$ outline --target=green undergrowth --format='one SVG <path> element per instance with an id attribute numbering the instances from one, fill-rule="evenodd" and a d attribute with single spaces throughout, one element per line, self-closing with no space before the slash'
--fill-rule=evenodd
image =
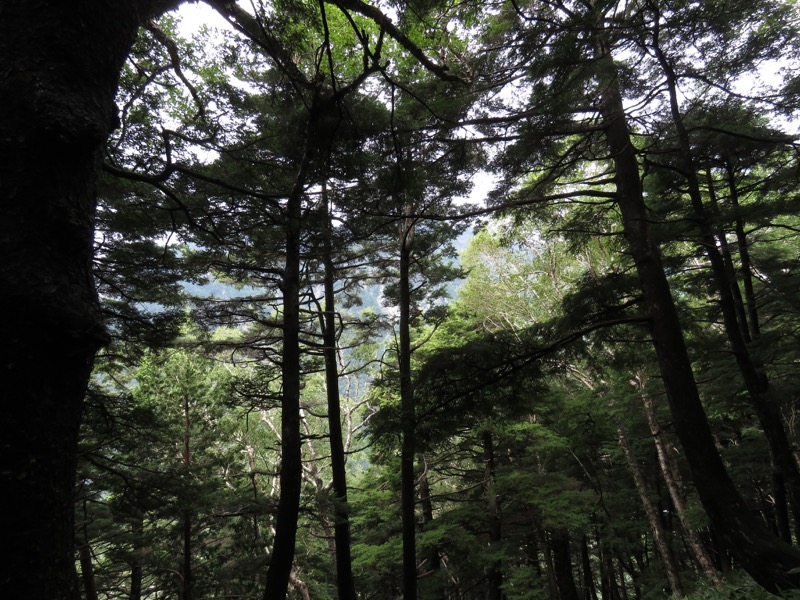
<path id="1" fill-rule="evenodd" d="M 683 600 L 773 600 L 780 598 L 787 600 L 800 600 L 800 590 L 792 590 L 784 592 L 779 595 L 775 595 L 767 591 L 743 573 L 736 573 L 727 577 L 720 583 L 715 585 L 709 582 L 700 582 L 693 591 L 685 596 Z M 678 596 L 671 595 L 669 600 L 679 600 Z"/>

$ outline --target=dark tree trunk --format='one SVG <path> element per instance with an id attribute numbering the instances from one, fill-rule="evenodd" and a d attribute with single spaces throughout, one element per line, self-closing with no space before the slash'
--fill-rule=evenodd
<path id="1" fill-rule="evenodd" d="M 706 166 L 707 189 L 712 215 L 712 220 L 716 222 L 716 229 L 714 236 L 719 246 L 719 252 L 725 271 L 725 276 L 735 308 L 736 321 L 743 339 L 748 343 L 752 341 L 748 324 L 748 318 L 741 292 L 738 284 L 734 262 L 726 232 L 721 223 L 719 206 L 711 166 Z M 698 198 L 700 193 L 698 188 L 697 193 Z"/>
<path id="2" fill-rule="evenodd" d="M 420 576 L 418 593 L 421 597 L 431 600 L 437 600 L 446 598 L 445 584 L 441 566 L 440 554 L 437 544 L 425 549 L 423 556 L 424 560 L 424 570 Z M 431 494 L 430 483 L 428 477 L 428 467 L 424 454 L 419 454 L 419 462 L 421 469 L 421 473 L 418 479 L 419 483 L 419 503 L 421 507 L 421 531 L 427 531 L 434 519 L 433 504 Z"/>
<path id="3" fill-rule="evenodd" d="M 184 509 L 182 517 L 182 538 L 183 552 L 181 572 L 181 600 L 192 600 L 193 575 L 192 564 L 192 515 L 190 510 Z"/>
<path id="4" fill-rule="evenodd" d="M 404 600 L 416 600 L 417 592 L 415 490 L 414 462 L 416 451 L 416 430 L 414 398 L 411 371 L 410 313 L 411 307 L 410 269 L 414 232 L 413 221 L 408 217 L 405 222 L 400 242 L 399 297 L 400 304 L 399 343 L 398 354 L 400 378 L 401 412 L 401 511 L 403 548 L 402 552 L 403 594 Z"/>
<path id="5" fill-rule="evenodd" d="M 609 550 L 601 546 L 600 565 L 601 595 L 602 600 L 620 600 L 620 594 L 612 557 Z"/>
<path id="6" fill-rule="evenodd" d="M 582 577 L 583 585 L 583 591 L 582 596 L 583 600 L 597 600 L 597 593 L 591 565 L 588 543 L 588 539 L 585 534 L 582 539 L 581 548 Z"/>
<path id="7" fill-rule="evenodd" d="M 553 567 L 560 600 L 578 600 L 578 594 L 574 579 L 570 546 L 570 539 L 568 530 L 564 529 L 550 530 L 550 544 L 552 548 Z"/>
<path id="8" fill-rule="evenodd" d="M 753 291 L 748 250 L 741 217 L 737 216 L 736 221 L 737 236 L 742 265 L 741 271 L 748 299 L 746 308 L 740 289 L 735 267 L 725 231 L 719 225 L 715 235 L 719 248 L 718 252 L 709 229 L 702 238 L 719 285 L 725 285 L 727 289 L 720 293 L 720 301 L 726 330 L 740 370 L 747 385 L 753 403 L 759 405 L 776 402 L 769 396 L 768 379 L 762 365 L 753 360 L 747 345 L 758 337 L 760 330 Z M 770 459 L 772 470 L 774 505 L 774 521 L 777 533 L 786 543 L 791 543 L 791 532 L 785 480 L 795 481 L 792 506 L 796 516 L 800 494 L 800 477 L 778 407 L 774 410 L 757 409 L 770 447 Z M 707 221 L 696 177 L 690 176 L 689 184 L 696 215 L 702 229 L 706 229 Z M 707 167 L 708 193 L 715 221 L 719 221 L 719 208 L 710 167 Z M 728 184 L 732 205 L 738 210 L 737 191 L 731 170 L 728 170 Z M 680 122 L 678 128 L 681 147 L 684 152 L 690 151 L 688 133 Z M 676 100 L 676 91 L 674 85 L 670 85 L 671 97 Z M 685 159 L 684 169 L 692 167 L 691 160 Z M 775 458 L 781 454 L 786 458 L 782 461 Z"/>
<path id="9" fill-rule="evenodd" d="M 351 541 L 347 493 L 345 454 L 342 432 L 337 345 L 337 333 L 334 283 L 335 279 L 335 269 L 332 257 L 331 226 L 331 217 L 327 194 L 324 198 L 325 205 L 324 278 L 325 305 L 324 309 L 323 332 L 327 403 L 331 456 L 332 479 L 334 500 L 334 529 L 338 600 L 355 600 L 356 596 L 352 570 Z"/>
<path id="10" fill-rule="evenodd" d="M 155 10 L 168 4 L 144 0 L 112 3 L 95 0 L 79 2 L 24 1 L 0 3 L 0 253 L 0 338 L 0 387 L 4 396 L 0 458 L 0 485 L 5 499 L 1 527 L 6 547 L 13 549 L 0 566 L 0 587 L 5 597 L 50 600 L 78 598 L 73 535 L 73 494 L 79 426 L 84 395 L 95 353 L 106 341 L 91 272 L 95 202 L 94 187 L 103 145 L 116 120 L 115 95 L 119 73 L 140 25 Z"/>
<path id="11" fill-rule="evenodd" d="M 486 502 L 490 548 L 498 547 L 502 539 L 502 520 L 501 509 L 496 487 L 496 465 L 494 453 L 494 439 L 491 431 L 487 429 L 482 433 L 482 440 L 484 459 L 484 470 Z M 488 586 L 487 600 L 501 600 L 503 596 L 502 591 L 503 578 L 502 569 L 502 562 L 498 560 L 489 565 L 487 574 Z"/>
<path id="12" fill-rule="evenodd" d="M 746 343 L 750 337 L 747 323 L 741 323 L 737 317 L 736 302 L 733 287 L 738 293 L 738 283 L 730 279 L 723 257 L 717 247 L 717 243 L 703 201 L 697 171 L 692 155 L 689 133 L 684 124 L 679 105 L 676 75 L 659 45 L 658 34 L 656 30 L 654 45 L 656 55 L 665 74 L 673 122 L 676 129 L 680 153 L 679 168 L 687 183 L 687 188 L 692 207 L 700 232 L 700 241 L 706 252 L 719 296 L 719 303 L 725 331 L 751 403 L 755 410 L 769 446 L 771 460 L 785 482 L 792 507 L 800 507 L 800 472 L 783 425 L 782 417 L 774 395 L 770 393 L 767 375 L 754 361 Z M 743 308 L 740 317 L 745 318 Z"/>
<path id="13" fill-rule="evenodd" d="M 181 593 L 181 600 L 192 600 L 193 575 L 192 560 L 192 523 L 193 519 L 192 512 L 188 505 L 188 498 L 183 500 L 186 504 L 182 512 L 182 539 L 183 551 Z M 185 485 L 189 485 L 191 478 L 191 462 L 192 458 L 191 439 L 191 416 L 190 409 L 191 405 L 189 395 L 185 394 L 183 398 L 183 409 L 184 431 L 182 464 L 184 469 Z"/>
<path id="14" fill-rule="evenodd" d="M 773 482 L 773 505 L 772 507 L 774 515 L 776 533 L 786 542 L 791 543 L 791 531 L 789 519 L 787 498 L 785 482 L 782 476 L 773 466 L 772 478 Z"/>
<path id="15" fill-rule="evenodd" d="M 543 556 L 548 585 L 549 596 L 551 600 L 560 600 L 560 592 L 553 562 L 552 546 L 544 530 L 540 529 L 541 537 L 543 541 Z"/>
<path id="16" fill-rule="evenodd" d="M 283 298 L 283 344 L 281 360 L 282 391 L 281 402 L 281 462 L 279 478 L 280 488 L 273 545 L 266 579 L 265 600 L 284 600 L 288 592 L 294 558 L 302 483 L 302 451 L 300 405 L 301 383 L 300 318 L 300 263 L 303 195 L 316 141 L 312 140 L 316 115 L 313 108 L 305 134 L 305 148 L 294 184 L 288 198 L 286 209 L 285 236 L 285 260 L 281 283 Z"/>
<path id="17" fill-rule="evenodd" d="M 732 165 L 727 161 L 726 166 L 727 181 L 730 200 L 736 216 L 735 227 L 740 263 L 740 270 L 745 292 L 750 338 L 757 341 L 760 337 L 760 326 L 753 282 L 753 276 L 749 248 L 743 220 L 739 212 L 738 189 Z"/>
<path id="18" fill-rule="evenodd" d="M 97 590 L 95 581 L 91 547 L 89 546 L 88 541 L 80 545 L 79 552 L 81 571 L 81 578 L 83 585 L 83 589 L 85 600 L 98 600 Z"/>
<path id="19" fill-rule="evenodd" d="M 143 572 L 142 557 L 145 551 L 143 538 L 144 528 L 144 523 L 143 514 L 139 513 L 136 517 L 136 521 L 131 528 L 133 536 L 133 550 L 128 564 L 130 572 L 130 592 L 128 596 L 128 600 L 141 600 L 143 579 Z"/>
<path id="20" fill-rule="evenodd" d="M 606 138 L 615 164 L 618 201 L 629 251 L 635 263 L 639 280 L 650 317 L 649 325 L 676 432 L 684 449 L 701 502 L 714 528 L 745 570 L 760 584 L 771 591 L 799 587 L 800 575 L 789 572 L 800 565 L 800 554 L 771 533 L 751 512 L 729 478 L 715 446 L 713 437 L 700 399 L 677 312 L 662 263 L 660 251 L 650 232 L 650 218 L 644 202 L 637 158 L 628 128 L 613 60 L 606 50 L 602 49 L 598 57 L 602 70 L 602 108 L 606 126 Z"/>
<path id="21" fill-rule="evenodd" d="M 78 551 L 81 571 L 81 578 L 85 600 L 98 600 L 95 575 L 94 571 L 93 556 L 88 529 L 89 520 L 87 512 L 87 498 L 84 497 L 82 503 L 84 520 L 82 525 Z"/>

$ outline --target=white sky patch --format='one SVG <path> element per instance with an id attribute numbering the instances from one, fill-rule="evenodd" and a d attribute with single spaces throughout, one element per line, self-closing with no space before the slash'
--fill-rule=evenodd
<path id="1" fill-rule="evenodd" d="M 495 186 L 498 180 L 498 176 L 488 171 L 480 170 L 472 178 L 473 187 L 467 196 L 454 198 L 454 204 L 459 205 L 470 203 L 482 206 L 488 205 L 486 201 L 489 193 Z"/>
<path id="2" fill-rule="evenodd" d="M 192 2 L 190 3 L 183 3 L 174 13 L 179 19 L 177 29 L 180 36 L 186 38 L 193 38 L 200 30 L 204 25 L 213 28 L 227 29 L 231 27 L 218 12 L 203 2 Z"/>

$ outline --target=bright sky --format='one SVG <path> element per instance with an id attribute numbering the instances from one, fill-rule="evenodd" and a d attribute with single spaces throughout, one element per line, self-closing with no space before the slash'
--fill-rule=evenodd
<path id="1" fill-rule="evenodd" d="M 209 25 L 213 27 L 224 28 L 230 27 L 226 21 L 213 9 L 203 2 L 187 2 L 181 4 L 175 13 L 180 19 L 178 30 L 179 34 L 184 37 L 189 38 L 203 25 Z"/>

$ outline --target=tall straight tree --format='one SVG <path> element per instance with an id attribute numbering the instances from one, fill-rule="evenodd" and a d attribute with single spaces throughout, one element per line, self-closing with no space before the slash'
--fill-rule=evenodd
<path id="1" fill-rule="evenodd" d="M 388 180 L 388 208 L 399 233 L 396 244 L 397 272 L 390 294 L 399 314 L 396 351 L 399 382 L 400 414 L 401 511 L 403 547 L 403 598 L 413 600 L 417 597 L 417 558 L 416 549 L 417 521 L 416 514 L 417 480 L 415 469 L 417 454 L 416 433 L 418 418 L 415 405 L 412 366 L 412 355 L 415 349 L 412 339 L 414 328 L 421 326 L 425 312 L 435 313 L 436 303 L 444 292 L 443 285 L 459 273 L 443 263 L 451 240 L 460 232 L 459 228 L 428 219 L 432 217 L 455 217 L 456 212 L 452 204 L 453 198 L 464 194 L 470 185 L 464 178 L 470 167 L 468 156 L 459 142 L 438 147 L 420 131 L 414 131 L 413 111 L 417 108 L 415 99 L 405 99 L 411 104 L 399 103 L 402 108 L 395 113 L 394 98 L 391 141 L 393 157 Z"/>
<path id="2" fill-rule="evenodd" d="M 338 102 L 361 84 L 369 74 L 378 70 L 383 33 L 378 36 L 377 47 L 372 46 L 365 31 L 356 27 L 351 15 L 345 12 L 344 20 L 352 25 L 351 32 L 356 38 L 356 45 L 363 46 L 364 60 L 350 79 L 335 72 L 329 43 L 327 53 L 321 54 L 332 60 L 315 62 L 318 56 L 312 56 L 315 39 L 307 29 L 302 36 L 294 27 L 311 13 L 323 12 L 321 37 L 329 38 L 323 3 L 296 3 L 287 14 L 274 15 L 268 3 L 261 4 L 255 15 L 244 10 L 234 3 L 209 0 L 208 4 L 215 8 L 237 29 L 248 37 L 259 51 L 267 55 L 276 67 L 274 72 L 285 84 L 283 91 L 296 98 L 298 105 L 305 107 L 305 112 L 290 124 L 300 143 L 291 149 L 289 160 L 279 165 L 295 171 L 293 182 L 281 190 L 279 195 L 284 201 L 277 221 L 284 236 L 284 264 L 271 271 L 279 280 L 282 302 L 280 313 L 282 334 L 282 355 L 279 362 L 282 370 L 282 445 L 281 494 L 278 509 L 277 530 L 268 577 L 266 598 L 281 598 L 285 596 L 291 573 L 299 507 L 301 462 L 299 407 L 300 383 L 300 303 L 303 226 L 308 188 L 317 182 L 315 171 L 323 148 L 330 142 L 336 126 L 330 126 L 329 118 L 336 117 Z M 187 172 L 175 164 L 167 147 L 165 170 L 158 176 L 130 177 L 157 184 L 178 171 L 187 179 L 197 175 L 206 185 L 219 186 L 228 193 L 249 194 L 248 189 L 224 184 L 216 179 Z M 366 4 L 354 3 L 353 10 L 381 23 L 381 30 L 386 29 L 417 57 L 431 68 L 436 68 L 386 17 Z M 221 216 L 204 214 L 201 219 L 212 228 Z M 169 46 L 169 41 L 151 27 L 161 41 Z M 260 200 L 270 199 L 256 193 L 252 195 Z M 222 215 L 222 220 L 231 219 L 231 215 Z M 219 232 L 213 232 L 220 243 Z M 331 67 L 326 76 L 325 66 Z M 170 194 L 162 185 L 161 191 Z"/>
<path id="3" fill-rule="evenodd" d="M 355 600 L 356 596 L 352 567 L 349 509 L 347 505 L 347 482 L 344 446 L 341 423 L 341 405 L 339 389 L 338 346 L 338 336 L 335 283 L 336 269 L 333 257 L 333 224 L 330 199 L 324 193 L 322 199 L 325 222 L 323 224 L 324 302 L 324 311 L 320 318 L 323 338 L 329 435 L 334 498 L 334 530 L 338 596 L 339 600 Z"/>

